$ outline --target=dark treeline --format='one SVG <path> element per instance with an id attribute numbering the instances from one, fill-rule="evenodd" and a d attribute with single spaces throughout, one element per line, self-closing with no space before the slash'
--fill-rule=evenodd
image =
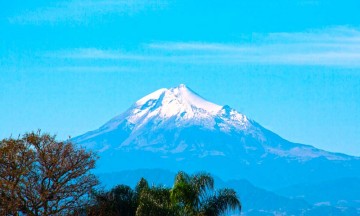
<path id="1" fill-rule="evenodd" d="M 179 171 L 175 178 L 173 187 L 169 188 L 154 185 L 150 186 L 146 179 L 141 178 L 134 189 L 126 185 L 119 185 L 108 191 L 98 189 L 98 179 L 89 172 L 95 167 L 96 155 L 84 149 L 75 147 L 70 141 L 62 142 L 56 141 L 55 136 L 38 132 L 26 134 L 16 139 L 11 138 L 2 140 L 0 144 L 0 215 L 23 215 L 36 216 L 40 215 L 115 216 L 150 215 L 212 216 L 225 214 L 229 211 L 241 211 L 241 204 L 234 190 L 230 189 L 214 190 L 214 179 L 209 173 L 199 173 L 191 175 Z"/>
<path id="2" fill-rule="evenodd" d="M 214 216 L 223 214 L 230 210 L 240 210 L 241 206 L 234 190 L 230 189 L 223 189 L 214 191 L 214 180 L 208 173 L 198 173 L 193 175 L 189 175 L 183 172 L 180 172 L 176 175 L 174 184 L 172 188 L 167 188 L 160 186 L 149 186 L 148 182 L 143 177 L 138 183 L 134 190 L 125 185 L 118 185 L 109 191 L 95 192 L 92 197 L 93 200 L 92 205 L 90 205 L 80 213 L 87 215 L 125 215 L 129 216 L 134 215 L 165 215 L 193 215 Z"/>

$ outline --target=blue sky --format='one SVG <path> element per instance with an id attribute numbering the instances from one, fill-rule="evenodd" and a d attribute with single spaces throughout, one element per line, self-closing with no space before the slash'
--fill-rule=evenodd
<path id="1" fill-rule="evenodd" d="M 208 100 L 223 105 L 227 104 L 250 117 L 288 140 L 313 145 L 320 148 L 360 156 L 360 28 L 360 1 L 284 0 L 273 1 L 257 0 L 250 1 L 130 0 L 117 0 L 27 1 L 0 1 L 0 139 L 40 128 L 44 131 L 58 134 L 59 139 L 78 135 L 97 128 L 111 118 L 123 112 L 137 99 L 162 87 L 172 87 L 184 83 Z"/>

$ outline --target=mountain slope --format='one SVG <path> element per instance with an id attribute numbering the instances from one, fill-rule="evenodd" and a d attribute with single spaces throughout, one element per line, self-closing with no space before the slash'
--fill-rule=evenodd
<path id="1" fill-rule="evenodd" d="M 292 143 L 271 132 L 246 116 L 227 106 L 220 106 L 207 101 L 184 85 L 174 88 L 158 90 L 142 98 L 135 103 L 124 113 L 112 119 L 97 130 L 89 132 L 73 139 L 74 142 L 99 152 L 100 158 L 98 165 L 98 172 L 111 172 L 129 169 L 146 168 L 161 168 L 175 171 L 184 170 L 191 172 L 199 170 L 205 170 L 213 173 L 224 179 L 234 179 L 245 178 L 259 186 L 267 188 L 279 188 L 303 182 L 321 181 L 331 178 L 335 172 L 338 177 L 360 176 L 360 158 L 325 151 L 306 145 Z"/>
<path id="2" fill-rule="evenodd" d="M 329 205 L 341 207 L 353 207 L 358 209 L 360 214 L 360 178 L 342 178 L 338 179 L 334 179 L 326 181 L 309 184 L 295 185 L 277 190 L 276 193 L 280 194 L 287 197 L 295 198 L 299 198 L 303 199 L 312 204 L 317 205 Z"/>

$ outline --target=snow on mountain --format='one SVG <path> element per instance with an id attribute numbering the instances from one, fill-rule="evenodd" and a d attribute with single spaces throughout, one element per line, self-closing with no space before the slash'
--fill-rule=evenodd
<path id="1" fill-rule="evenodd" d="M 128 137 L 137 136 L 145 131 L 155 131 L 159 129 L 166 129 L 183 128 L 197 126 L 203 129 L 212 131 L 216 130 L 226 133 L 243 133 L 251 135 L 265 144 L 261 147 L 266 151 L 265 154 L 273 154 L 282 157 L 295 157 L 304 160 L 311 158 L 321 157 L 326 157 L 331 160 L 344 160 L 348 158 L 338 155 L 334 155 L 311 147 L 294 145 L 293 148 L 285 149 L 266 145 L 266 137 L 263 132 L 264 130 L 261 126 L 244 115 L 226 105 L 222 106 L 209 102 L 197 94 L 188 87 L 182 84 L 177 87 L 168 89 L 164 88 L 158 90 L 140 99 L 128 110 L 125 113 L 114 118 L 97 130 L 89 133 L 76 139 L 77 143 L 102 134 L 117 130 L 121 126 L 126 125 L 127 129 L 131 131 Z M 173 153 L 178 153 L 185 150 L 186 144 L 182 143 L 170 151 Z M 117 143 L 120 145 L 112 147 L 119 148 L 130 145 L 130 139 L 126 139 L 123 143 Z M 107 144 L 96 150 L 102 152 L 111 149 L 111 145 Z M 220 150 L 212 150 L 210 155 L 226 155 Z M 249 149 L 255 148 L 255 146 L 243 146 Z M 200 154 L 199 157 L 204 157 L 204 154 Z"/>
<path id="2" fill-rule="evenodd" d="M 236 129 L 243 130 L 251 125 L 246 116 L 239 113 L 227 106 L 223 107 L 207 101 L 187 87 L 182 84 L 175 88 L 165 89 L 160 89 L 140 99 L 126 112 L 126 116 L 121 115 L 111 120 L 102 127 L 104 131 L 108 131 L 114 129 L 124 121 L 124 118 L 132 128 L 132 130 L 138 130 L 150 123 L 151 123 L 153 128 L 163 126 L 167 123 L 167 127 L 179 127 L 189 125 L 197 125 L 209 129 L 213 129 L 217 126 L 224 131 L 228 131 L 231 129 Z M 170 122 L 174 124 L 169 124 Z"/>
<path id="3" fill-rule="evenodd" d="M 344 166 L 351 167 L 342 175 L 346 176 L 353 171 L 358 171 L 358 166 L 353 167 L 352 161 L 360 162 L 359 158 L 325 151 L 306 145 L 292 143 L 264 128 L 259 124 L 228 106 L 219 106 L 204 99 L 182 83 L 178 87 L 167 89 L 160 89 L 142 98 L 136 102 L 125 112 L 106 123 L 98 129 L 74 138 L 74 142 L 99 152 L 101 168 L 110 171 L 118 168 L 122 165 L 124 169 L 135 168 L 164 168 L 168 167 L 174 169 L 205 169 L 227 177 L 231 176 L 225 167 L 229 169 L 237 169 L 242 166 L 243 172 L 240 177 L 248 177 L 256 183 L 267 184 L 265 176 L 274 175 L 282 175 L 283 170 L 295 169 L 293 177 L 284 177 L 284 182 L 295 181 L 301 181 L 305 178 L 300 170 L 312 169 L 310 178 L 320 178 L 330 174 L 320 170 L 320 164 L 330 164 L 334 170 L 342 170 Z M 274 178 L 271 184 L 276 185 L 282 182 Z M 317 169 L 311 168 L 316 163 Z"/>

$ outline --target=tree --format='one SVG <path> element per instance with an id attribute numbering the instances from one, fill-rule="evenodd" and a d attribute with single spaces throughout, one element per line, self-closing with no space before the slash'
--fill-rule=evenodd
<path id="1" fill-rule="evenodd" d="M 137 199 L 138 199 L 137 195 L 134 190 L 132 190 L 129 186 L 123 185 L 119 185 L 111 190 L 109 194 L 109 197 L 111 201 L 112 199 L 114 205 L 110 206 L 113 211 L 116 212 L 116 215 L 126 216 L 130 216 L 135 214 L 137 206 Z"/>
<path id="2" fill-rule="evenodd" d="M 88 206 L 86 210 L 82 210 L 82 215 L 97 216 L 136 216 L 155 216 L 160 215 L 167 216 L 173 216 L 177 214 L 170 200 L 170 190 L 171 189 L 159 186 L 154 186 L 150 187 L 146 179 L 141 178 L 133 191 L 129 186 L 123 185 L 118 185 L 109 191 L 95 191 L 92 196 L 94 200 L 92 205 Z"/>
<path id="3" fill-rule="evenodd" d="M 171 191 L 171 199 L 174 205 L 177 205 L 180 211 L 180 215 L 187 215 L 191 216 L 196 215 L 200 215 L 215 216 L 223 214 L 230 208 L 232 210 L 241 210 L 241 205 L 239 200 L 236 195 L 235 191 L 231 189 L 222 189 L 214 192 L 214 179 L 210 174 L 206 173 L 198 173 L 191 176 L 183 172 L 180 172 L 176 175 L 174 185 Z"/>
<path id="4" fill-rule="evenodd" d="M 225 213 L 228 209 L 235 210 L 241 210 L 241 205 L 236 195 L 236 192 L 232 189 L 221 189 L 217 191 L 216 191 L 211 195 L 207 197 L 207 198 L 202 204 L 200 210 L 200 215 L 213 216 L 217 216 Z"/>
<path id="5" fill-rule="evenodd" d="M 34 152 L 29 150 L 30 145 L 29 147 L 28 143 L 25 143 L 18 139 L 11 139 L 7 140 L 0 141 L 0 215 L 17 215 L 17 213 L 21 207 L 21 197 L 19 196 L 18 189 L 26 184 L 24 176 L 29 175 L 33 167 L 33 161 L 35 160 L 35 156 Z"/>
<path id="6" fill-rule="evenodd" d="M 136 216 L 155 216 L 159 215 L 166 216 L 173 216 L 178 214 L 174 205 L 172 205 L 170 198 L 170 190 L 171 189 L 160 186 L 153 186 L 145 189 L 140 192 L 139 197 L 139 204 L 136 211 Z"/>
<path id="7" fill-rule="evenodd" d="M 81 209 L 82 215 L 97 216 L 118 216 L 122 215 L 135 216 L 139 203 L 139 197 L 142 192 L 150 189 L 147 180 L 142 177 L 137 184 L 134 191 L 129 186 L 125 185 L 118 185 L 113 188 L 109 191 L 99 190 L 101 191 L 93 191 L 91 198 L 92 200 L 91 204 L 84 209 Z"/>
<path id="8" fill-rule="evenodd" d="M 33 215 L 68 215 L 73 214 L 78 207 L 83 205 L 89 200 L 88 198 L 91 191 L 98 182 L 95 176 L 89 173 L 95 166 L 96 155 L 81 148 L 76 148 L 70 141 L 62 142 L 57 142 L 54 135 L 34 133 L 25 134 L 22 138 L 14 139 L 11 138 L 2 140 L 0 143 L 0 215 L 16 215 L 20 214 Z"/>
<path id="9" fill-rule="evenodd" d="M 138 216 L 155 216 L 159 215 L 166 216 L 217 216 L 225 214 L 229 210 L 241 210 L 241 205 L 235 191 L 227 188 L 214 191 L 214 179 L 210 174 L 204 173 L 198 173 L 194 175 L 189 175 L 183 172 L 179 172 L 176 176 L 173 188 L 168 188 L 160 186 L 149 186 L 148 182 L 143 178 L 140 179 L 134 190 L 125 185 L 119 185 L 107 192 L 96 192 L 94 196 L 95 200 L 92 206 L 89 206 L 89 210 L 86 215 L 111 216 L 127 215 Z"/>
<path id="10" fill-rule="evenodd" d="M 138 196 L 136 192 L 126 185 L 119 185 L 107 192 L 105 191 L 94 191 L 92 196 L 94 200 L 92 205 L 88 206 L 88 211 L 83 215 L 104 216 L 111 216 L 109 215 L 118 216 L 131 216 L 135 215 L 138 203 Z"/>

